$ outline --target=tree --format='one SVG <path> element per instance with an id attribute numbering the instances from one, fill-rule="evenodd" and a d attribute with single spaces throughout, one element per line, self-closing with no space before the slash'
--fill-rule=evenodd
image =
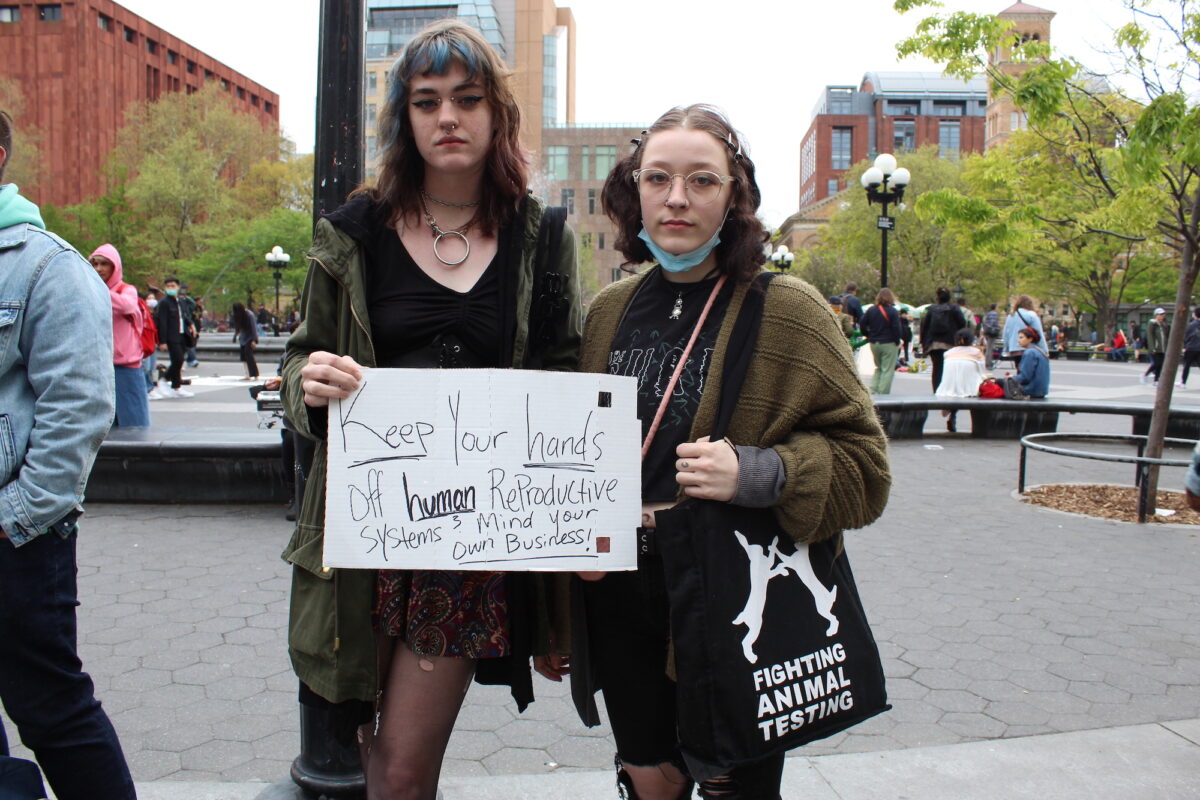
<path id="1" fill-rule="evenodd" d="M 207 310 L 222 314 L 236 301 L 248 303 L 263 303 L 274 311 L 274 278 L 263 255 L 277 245 L 292 256 L 287 269 L 282 270 L 282 286 L 293 296 L 299 296 L 307 270 L 307 262 L 304 256 L 311 246 L 312 238 L 311 214 L 303 211 L 277 207 L 266 214 L 249 220 L 239 226 L 226 228 L 218 236 L 204 241 L 202 250 L 194 257 L 176 264 L 177 272 L 189 282 L 192 295 L 205 297 Z"/>
<path id="2" fill-rule="evenodd" d="M 155 101 L 132 104 L 107 167 L 110 174 L 128 174 L 127 195 L 139 219 L 138 251 L 153 261 L 188 259 L 200 248 L 202 225 L 228 223 L 241 211 L 233 190 L 261 161 L 279 159 L 284 145 L 277 131 L 265 129 L 255 117 L 236 111 L 227 93 L 214 81 L 195 94 L 169 93 Z"/>
<path id="3" fill-rule="evenodd" d="M 1031 129 L 1053 131 L 1076 154 L 1081 179 L 1100 186 L 1113 197 L 1128 196 L 1131 204 L 1144 202 L 1155 231 L 1155 241 L 1175 254 L 1177 269 L 1175 313 L 1147 441 L 1146 456 L 1161 457 L 1173 386 L 1193 289 L 1200 266 L 1200 32 L 1200 0 L 1124 0 L 1131 20 L 1116 32 L 1120 78 L 1134 82 L 1141 97 L 1133 98 L 1110 86 L 1098 87 L 1095 77 L 1072 58 L 1052 58 L 1046 43 L 1020 41 L 1008 22 L 997 17 L 960 12 L 928 17 L 918 24 L 916 34 L 898 45 L 899 54 L 921 53 L 943 63 L 950 74 L 967 75 L 988 68 L 986 54 L 997 47 L 1011 46 L 1015 54 L 1028 60 L 1027 69 L 1015 77 L 988 70 L 995 90 L 1010 92 L 1015 103 L 1026 111 Z M 931 0 L 896 0 L 898 12 L 935 4 Z M 1156 496 L 1158 471 L 1154 466 L 1146 486 L 1151 504 Z M 1098 228 L 1116 237 L 1140 242 L 1141 233 Z"/>
<path id="4" fill-rule="evenodd" d="M 916 177 L 905 194 L 905 206 L 897 216 L 896 228 L 889 233 L 889 283 L 901 298 L 916 305 L 932 300 L 937 285 L 977 284 L 979 271 L 971 266 L 972 255 L 959 229 L 939 222 L 920 212 L 923 193 L 940 189 L 962 190 L 962 164 L 958 161 L 940 157 L 936 146 L 927 146 L 901 156 L 904 163 Z M 873 225 L 879 213 L 870 209 L 864 191 L 847 191 L 841 207 L 833 216 L 815 252 L 805 258 L 804 277 L 823 289 L 839 293 L 848 279 L 859 283 L 861 297 L 872 299 L 879 286 L 880 252 L 880 231 Z M 848 185 L 858 186 L 860 176 L 869 165 L 866 161 L 853 166 L 845 175 Z"/>

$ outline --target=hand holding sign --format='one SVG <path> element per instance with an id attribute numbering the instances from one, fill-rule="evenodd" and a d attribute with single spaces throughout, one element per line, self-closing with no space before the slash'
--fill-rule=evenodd
<path id="1" fill-rule="evenodd" d="M 309 355 L 308 362 L 301 370 L 301 384 L 304 394 L 304 403 L 311 407 L 327 407 L 331 398 L 344 399 L 357 389 L 362 376 L 362 368 L 353 358 L 322 351 L 315 351 Z"/>

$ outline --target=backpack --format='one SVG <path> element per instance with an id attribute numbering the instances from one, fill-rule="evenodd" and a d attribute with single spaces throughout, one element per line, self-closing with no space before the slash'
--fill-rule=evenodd
<path id="1" fill-rule="evenodd" d="M 931 337 L 941 338 L 952 337 L 957 331 L 953 317 L 953 310 L 947 307 L 932 308 L 929 327 L 929 333 Z"/>
<path id="2" fill-rule="evenodd" d="M 152 312 L 145 300 L 138 296 L 138 307 L 143 323 L 140 334 L 142 357 L 147 358 L 154 352 L 159 342 L 157 327 Z"/>

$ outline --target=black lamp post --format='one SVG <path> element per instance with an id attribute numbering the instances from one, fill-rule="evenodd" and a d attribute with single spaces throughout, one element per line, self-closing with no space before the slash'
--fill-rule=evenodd
<path id="1" fill-rule="evenodd" d="M 887 251 L 888 239 L 888 232 L 894 228 L 894 218 L 888 215 L 888 204 L 899 203 L 910 180 L 910 171 L 905 168 L 897 168 L 896 158 L 890 154 L 880 154 L 876 159 L 873 166 L 865 171 L 861 178 L 861 183 L 867 193 L 868 203 L 880 203 L 882 211 L 877 220 L 877 227 L 881 229 L 881 287 L 888 287 L 888 255 Z"/>
<path id="2" fill-rule="evenodd" d="M 953 290 L 953 295 L 956 303 L 962 304 L 965 300 L 965 291 L 961 283 L 962 282 L 957 282 Z"/>
<path id="3" fill-rule="evenodd" d="M 290 262 L 290 254 L 284 252 L 279 245 L 273 247 L 271 251 L 264 255 L 269 267 L 273 269 L 273 276 L 275 284 L 275 331 L 278 336 L 278 323 L 280 315 L 280 284 L 282 276 L 281 270 Z"/>
<path id="4" fill-rule="evenodd" d="M 781 273 L 785 273 L 789 271 L 794 261 L 795 257 L 790 251 L 787 245 L 780 244 L 774 252 L 769 257 L 775 267 L 775 271 Z"/>

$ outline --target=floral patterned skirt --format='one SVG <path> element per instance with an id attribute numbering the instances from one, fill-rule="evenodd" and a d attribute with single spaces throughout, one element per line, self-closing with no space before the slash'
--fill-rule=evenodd
<path id="1" fill-rule="evenodd" d="M 419 656 L 460 657 L 474 659 L 504 657 L 510 652 L 506 582 L 504 573 L 471 571 L 465 572 L 422 570 L 380 570 L 378 574 L 374 625 L 383 634 L 403 639 L 413 653 Z"/>

